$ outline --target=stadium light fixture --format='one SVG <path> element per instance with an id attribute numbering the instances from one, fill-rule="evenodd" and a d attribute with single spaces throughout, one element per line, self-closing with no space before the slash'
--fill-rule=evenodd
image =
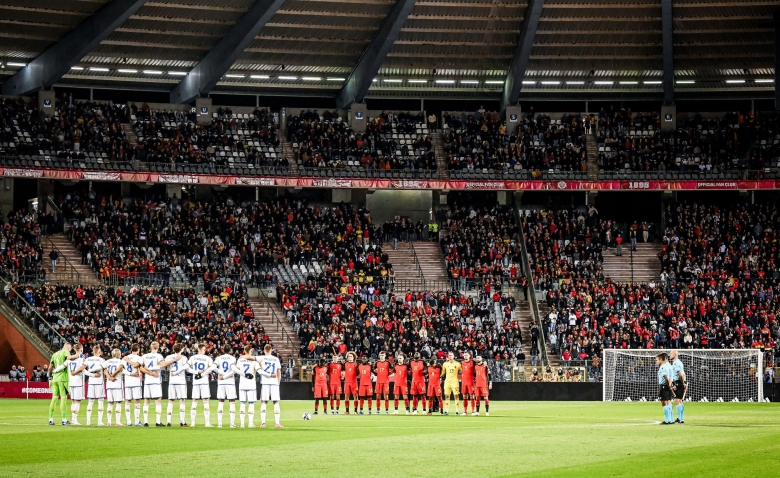
<path id="1" fill-rule="evenodd" d="M 755 83 L 772 83 L 775 81 L 772 79 L 757 79 L 756 78 Z"/>
<path id="2" fill-rule="evenodd" d="M 296 80 L 299 79 L 295 76 L 278 76 L 277 78 L 281 80 Z"/>
<path id="3" fill-rule="evenodd" d="M 485 81 L 485 84 L 494 85 L 503 85 L 504 83 L 504 81 L 493 80 L 492 80 Z"/>
<path id="4" fill-rule="evenodd" d="M 24 67 L 28 66 L 24 63 L 14 62 L 9 62 L 8 61 L 7 66 L 20 67 Z"/>
<path id="5" fill-rule="evenodd" d="M 232 74 L 226 74 L 225 77 L 228 78 L 244 78 L 244 75 Z"/>
<path id="6" fill-rule="evenodd" d="M 535 81 L 525 80 L 523 80 L 522 83 L 524 85 L 535 85 L 536 83 Z"/>
<path id="7" fill-rule="evenodd" d="M 639 83 L 636 81 L 620 81 L 619 84 L 622 85 L 636 85 Z"/>
<path id="8" fill-rule="evenodd" d="M 329 77 L 328 76 L 327 81 L 345 81 L 345 78 L 333 77 Z"/>
<path id="9" fill-rule="evenodd" d="M 477 80 L 460 80 L 461 84 L 479 84 L 479 81 Z"/>
<path id="10" fill-rule="evenodd" d="M 151 75 L 159 75 L 163 74 L 163 72 L 158 70 L 144 70 L 143 73 Z"/>
<path id="11" fill-rule="evenodd" d="M 454 84 L 455 82 L 455 80 L 435 80 L 435 83 L 438 84 Z"/>
<path id="12" fill-rule="evenodd" d="M 648 85 L 659 85 L 663 83 L 662 81 L 652 80 L 650 81 L 643 81 L 643 84 Z"/>
<path id="13" fill-rule="evenodd" d="M 117 71 L 121 73 L 128 73 L 133 74 L 138 72 L 137 70 L 131 69 L 118 69 Z"/>
<path id="14" fill-rule="evenodd" d="M 615 83 L 612 81 L 595 81 L 594 84 L 597 85 L 602 85 L 607 86 L 612 85 Z"/>
<path id="15" fill-rule="evenodd" d="M 726 83 L 731 84 L 740 84 L 745 83 L 745 80 L 726 80 Z"/>
<path id="16" fill-rule="evenodd" d="M 169 70 L 168 75 L 175 76 L 186 76 L 187 74 L 186 72 L 170 71 Z"/>
<path id="17" fill-rule="evenodd" d="M 323 79 L 320 77 L 302 77 L 301 79 L 305 81 L 320 81 Z"/>
<path id="18" fill-rule="evenodd" d="M 410 83 L 423 84 L 428 82 L 428 80 L 418 79 L 408 79 L 407 82 Z"/>
<path id="19" fill-rule="evenodd" d="M 250 78 L 255 79 L 268 79 L 271 77 L 267 75 L 251 75 Z"/>
<path id="20" fill-rule="evenodd" d="M 679 80 L 681 81 L 676 81 L 677 84 L 693 84 L 696 82 L 693 80 Z"/>
<path id="21" fill-rule="evenodd" d="M 561 82 L 559 81 L 541 81 L 541 84 L 544 85 L 560 85 Z"/>
<path id="22" fill-rule="evenodd" d="M 586 83 L 583 81 L 566 81 L 566 84 L 569 85 L 583 85 Z"/>
<path id="23" fill-rule="evenodd" d="M 90 71 L 99 72 L 108 72 L 109 70 L 108 68 L 98 67 L 90 67 L 89 69 Z"/>
<path id="24" fill-rule="evenodd" d="M 384 82 L 393 83 L 400 83 L 403 81 L 400 79 L 383 79 Z"/>
<path id="25" fill-rule="evenodd" d="M 79 66 L 75 66 L 71 67 L 71 71 L 72 70 L 80 71 L 85 69 L 84 68 Z"/>

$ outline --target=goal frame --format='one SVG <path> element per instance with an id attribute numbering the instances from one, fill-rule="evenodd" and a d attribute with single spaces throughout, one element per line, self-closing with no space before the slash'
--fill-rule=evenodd
<path id="1" fill-rule="evenodd" d="M 763 359 L 764 351 L 757 349 L 676 349 L 604 349 L 602 355 L 602 360 L 604 371 L 602 374 L 602 402 L 612 401 L 607 399 L 607 373 L 606 366 L 608 362 L 607 355 L 612 354 L 617 355 L 621 353 L 644 352 L 651 352 L 656 355 L 664 352 L 669 353 L 673 350 L 677 350 L 678 353 L 697 352 L 704 352 L 708 353 L 719 352 L 754 352 L 757 358 L 756 383 L 758 388 L 757 393 L 758 402 L 764 402 L 763 383 L 764 368 Z M 616 366 L 612 372 L 612 382 L 615 383 L 615 376 Z"/>

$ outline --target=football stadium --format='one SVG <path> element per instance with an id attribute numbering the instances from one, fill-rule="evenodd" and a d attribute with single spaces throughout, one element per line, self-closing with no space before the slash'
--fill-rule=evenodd
<path id="1" fill-rule="evenodd" d="M 92 475 L 343 477 L 385 476 L 546 477 L 748 477 L 780 474 L 780 367 L 780 89 L 780 0 L 0 0 L 0 476 Z"/>

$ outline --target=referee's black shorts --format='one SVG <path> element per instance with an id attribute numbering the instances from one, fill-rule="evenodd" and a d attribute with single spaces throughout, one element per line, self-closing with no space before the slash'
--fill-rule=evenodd
<path id="1" fill-rule="evenodd" d="M 662 384 L 659 388 L 659 396 L 660 400 L 665 401 L 671 401 L 673 396 L 673 393 L 671 389 L 668 385 L 669 384 Z"/>
<path id="2" fill-rule="evenodd" d="M 674 390 L 674 398 L 682 400 L 684 396 L 685 390 L 685 386 L 683 382 L 681 381 L 675 381 L 674 384 L 675 389 Z"/>

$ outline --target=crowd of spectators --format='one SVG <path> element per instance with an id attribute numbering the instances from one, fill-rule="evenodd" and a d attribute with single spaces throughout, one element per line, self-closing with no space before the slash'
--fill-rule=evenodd
<path id="1" fill-rule="evenodd" d="M 297 266 L 314 264 L 323 274 L 350 277 L 382 274 L 375 269 L 382 249 L 376 250 L 378 239 L 368 211 L 348 205 L 311 205 L 304 200 L 247 201 L 237 202 L 230 197 L 217 195 L 197 200 L 170 198 L 147 199 L 67 196 L 62 205 L 63 214 L 71 224 L 69 234 L 82 255 L 82 263 L 90 265 L 100 278 L 127 283 L 169 284 L 173 281 L 202 282 L 207 289 L 211 283 L 227 280 L 269 285 L 288 273 L 302 270 Z"/>
<path id="2" fill-rule="evenodd" d="M 514 134 L 507 134 L 505 123 L 495 111 L 482 114 L 445 115 L 445 123 L 448 127 L 444 134 L 445 150 L 448 166 L 451 171 L 463 171 L 486 170 L 496 173 L 502 173 L 526 171 L 538 176 L 540 171 L 585 171 L 587 167 L 584 134 L 581 118 L 577 115 L 567 116 L 557 120 L 541 115 L 522 118 L 518 132 Z"/>
<path id="3" fill-rule="evenodd" d="M 768 365 L 780 357 L 780 324 L 777 317 L 778 298 L 775 292 L 780 285 L 776 233 L 780 220 L 776 206 L 767 204 L 733 204 L 726 206 L 680 203 L 669 208 L 662 241 L 663 249 L 659 257 L 658 280 L 647 283 L 616 283 L 604 275 L 602 267 L 603 253 L 619 232 L 612 222 L 599 219 L 597 214 L 569 212 L 535 213 L 523 221 L 536 286 L 545 291 L 545 334 L 552 353 L 559 353 L 563 361 L 591 359 L 600 355 L 602 348 L 753 348 L 765 351 Z"/>
<path id="4" fill-rule="evenodd" d="M 424 115 L 420 114 L 404 113 L 396 114 L 384 113 L 376 117 L 367 119 L 365 133 L 357 133 L 335 112 L 326 111 L 320 116 L 318 112 L 309 110 L 287 117 L 287 132 L 300 168 L 336 168 L 348 171 L 388 171 L 392 170 L 425 171 L 435 170 L 437 165 Z"/>
<path id="5" fill-rule="evenodd" d="M 16 280 L 23 280 L 46 279 L 46 264 L 45 257 L 49 256 L 42 243 L 42 238 L 47 235 L 59 230 L 59 216 L 53 213 L 42 214 L 37 212 L 20 210 L 8 212 L 5 223 L 0 228 L 0 274 L 7 279 Z"/>
<path id="6" fill-rule="evenodd" d="M 177 342 L 187 344 L 192 350 L 197 342 L 206 342 L 211 350 L 220 350 L 224 344 L 230 344 L 235 350 L 249 344 L 259 350 L 270 341 L 260 322 L 255 320 L 253 310 L 249 304 L 246 288 L 240 283 L 232 282 L 223 286 L 215 285 L 202 291 L 192 286 L 178 288 L 164 287 L 133 287 L 128 290 L 108 286 L 55 285 L 32 286 L 18 285 L 4 292 L 10 303 L 15 303 L 22 313 L 42 335 L 51 339 L 53 334 L 37 316 L 43 317 L 67 342 L 84 344 L 86 354 L 90 352 L 93 346 L 98 345 L 104 350 L 118 348 L 125 354 L 132 344 L 141 344 L 145 349 L 153 341 L 160 343 L 162 354 L 172 353 L 172 345 Z M 24 301 L 13 301 L 16 292 L 23 296 Z"/>

